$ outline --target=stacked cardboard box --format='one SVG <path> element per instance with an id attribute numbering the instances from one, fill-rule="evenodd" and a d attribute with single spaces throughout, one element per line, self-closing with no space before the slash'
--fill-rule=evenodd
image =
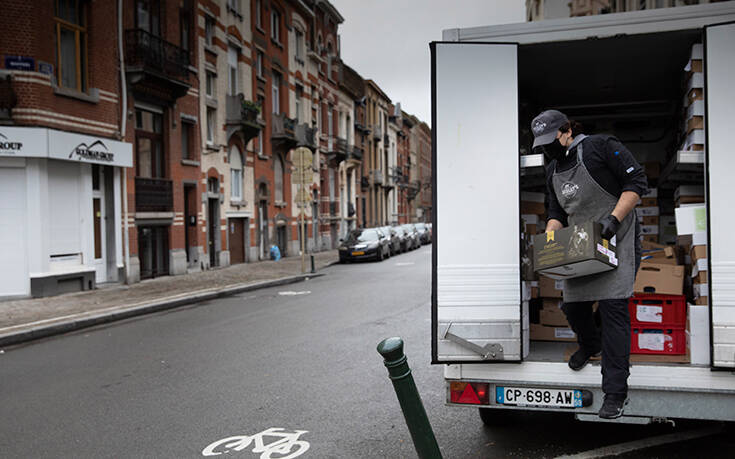
<path id="1" fill-rule="evenodd" d="M 526 235 L 534 235 L 542 232 L 545 228 L 546 215 L 545 204 L 545 194 L 541 193 L 525 191 L 521 193 L 521 217 L 523 224 L 523 230 Z"/>
<path id="2" fill-rule="evenodd" d="M 636 277 L 634 288 L 634 292 L 638 294 L 647 293 L 651 293 L 673 295 L 680 295 L 683 293 L 684 277 L 684 266 L 679 266 L 675 248 L 670 246 L 666 246 L 646 241 L 642 241 L 642 248 L 643 250 L 640 268 Z"/>
<path id="3" fill-rule="evenodd" d="M 539 313 L 539 324 L 531 324 L 531 339 L 537 341 L 557 341 L 576 342 L 576 336 L 569 326 L 566 317 L 561 309 L 563 290 L 563 282 L 543 276 L 539 276 L 538 285 L 542 303 L 542 307 Z"/>
<path id="4" fill-rule="evenodd" d="M 702 44 L 695 44 L 692 48 L 689 61 L 685 68 L 686 74 L 686 89 L 683 104 L 686 110 L 686 114 L 684 121 L 683 131 L 685 135 L 680 150 L 689 150 L 700 151 L 704 150 L 704 106 L 703 93 L 704 85 L 703 62 L 703 49 Z"/>
<path id="5" fill-rule="evenodd" d="M 659 214 L 658 191 L 656 188 L 651 188 L 648 193 L 641 197 L 641 202 L 636 211 L 639 222 L 641 226 L 641 238 L 643 241 L 658 242 L 659 238 Z"/>
<path id="6" fill-rule="evenodd" d="M 704 204 L 705 200 L 704 193 L 704 185 L 682 185 L 677 187 L 674 194 L 675 206 L 680 207 L 687 204 Z"/>
<path id="7" fill-rule="evenodd" d="M 692 283 L 694 300 L 696 305 L 709 305 L 708 297 L 709 293 L 708 284 L 707 258 L 706 233 L 702 232 L 695 232 L 692 237 L 692 244 L 690 252 L 690 256 L 692 265 L 691 270 Z"/>
<path id="8" fill-rule="evenodd" d="M 710 338 L 709 315 L 709 308 L 705 305 L 694 305 L 688 304 L 686 339 L 692 364 L 710 365 Z"/>

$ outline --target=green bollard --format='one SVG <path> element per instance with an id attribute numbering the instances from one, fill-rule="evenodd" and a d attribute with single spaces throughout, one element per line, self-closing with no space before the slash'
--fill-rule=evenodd
<path id="1" fill-rule="evenodd" d="M 442 458 L 441 454 L 409 367 L 407 363 L 407 359 L 403 351 L 404 344 L 402 338 L 394 337 L 385 339 L 377 346 L 377 350 L 384 358 L 384 363 L 387 368 L 408 427 L 419 458 L 424 459 Z"/>

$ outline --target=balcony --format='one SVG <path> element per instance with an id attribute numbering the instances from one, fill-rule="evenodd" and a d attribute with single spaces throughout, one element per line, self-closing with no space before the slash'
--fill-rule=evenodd
<path id="1" fill-rule="evenodd" d="M 345 139 L 338 137 L 332 137 L 331 147 L 328 153 L 331 156 L 333 156 L 336 162 L 339 163 L 347 159 L 348 147 L 347 142 Z"/>
<path id="2" fill-rule="evenodd" d="M 286 152 L 297 146 L 297 140 L 295 130 L 295 120 L 286 117 L 285 113 L 281 113 L 279 114 L 273 114 L 271 122 L 271 138 L 273 150 L 276 151 Z"/>
<path id="3" fill-rule="evenodd" d="M 371 131 L 370 127 L 361 123 L 357 122 L 354 123 L 355 130 L 366 134 L 369 134 Z"/>
<path id="4" fill-rule="evenodd" d="M 376 170 L 372 170 L 371 173 L 372 181 L 374 185 L 382 185 L 384 181 L 384 175 L 382 170 L 378 169 Z"/>
<path id="5" fill-rule="evenodd" d="M 390 139 L 388 134 L 386 132 L 383 137 L 384 146 L 389 146 L 390 144 Z"/>
<path id="6" fill-rule="evenodd" d="M 168 179 L 157 178 L 135 177 L 135 196 L 136 212 L 167 212 L 173 210 L 173 204 L 172 181 Z"/>
<path id="7" fill-rule="evenodd" d="M 316 143 L 315 139 L 316 129 L 311 127 L 306 123 L 302 123 L 295 126 L 295 134 L 297 146 L 302 147 L 306 147 L 313 151 L 316 149 Z"/>
<path id="8" fill-rule="evenodd" d="M 186 94 L 190 86 L 188 82 L 188 76 L 190 61 L 189 52 L 142 29 L 131 29 L 125 31 L 125 57 L 129 83 L 135 88 L 145 84 L 147 94 L 153 92 L 156 97 L 174 100 Z"/>
<path id="9" fill-rule="evenodd" d="M 243 94 L 241 93 L 235 96 L 231 95 L 226 95 L 226 123 L 229 127 L 233 127 L 241 131 L 244 138 L 244 142 L 246 143 L 253 138 L 257 137 L 265 126 L 265 123 L 260 115 L 261 108 L 256 104 L 245 99 Z"/>
<path id="10" fill-rule="evenodd" d="M 362 161 L 363 156 L 363 152 L 362 148 L 361 148 L 356 145 L 349 149 L 348 151 L 346 160 L 351 161 Z"/>
<path id="11" fill-rule="evenodd" d="M 380 140 L 383 136 L 381 126 L 377 124 L 373 126 L 371 130 L 372 130 L 373 138 L 376 140 Z"/>
<path id="12" fill-rule="evenodd" d="M 360 184 L 362 189 L 364 190 L 369 188 L 370 184 L 369 179 L 367 176 L 361 176 Z"/>

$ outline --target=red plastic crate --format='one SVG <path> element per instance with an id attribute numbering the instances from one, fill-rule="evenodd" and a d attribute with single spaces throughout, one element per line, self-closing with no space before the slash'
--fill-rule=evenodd
<path id="1" fill-rule="evenodd" d="M 653 326 L 633 326 L 631 329 L 631 354 L 681 355 L 686 354 L 686 340 L 685 329 L 682 327 L 677 328 L 666 326 L 657 327 Z"/>
<path id="2" fill-rule="evenodd" d="M 687 311 L 686 306 L 686 297 L 682 295 L 638 294 L 630 298 L 628 303 L 631 325 L 634 326 L 650 326 L 661 327 L 666 326 L 676 328 L 682 328 L 686 326 Z"/>

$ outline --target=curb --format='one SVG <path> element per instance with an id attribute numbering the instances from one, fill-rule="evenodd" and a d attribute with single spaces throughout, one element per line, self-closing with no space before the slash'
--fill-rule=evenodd
<path id="1" fill-rule="evenodd" d="M 130 308 L 114 310 L 109 312 L 96 314 L 42 326 L 34 327 L 14 333 L 0 334 L 0 348 L 91 327 L 174 308 L 198 302 L 235 295 L 239 293 L 295 283 L 323 276 L 323 273 L 311 273 L 246 284 L 242 284 L 223 288 L 214 291 L 194 292 L 182 298 L 166 298 Z"/>

